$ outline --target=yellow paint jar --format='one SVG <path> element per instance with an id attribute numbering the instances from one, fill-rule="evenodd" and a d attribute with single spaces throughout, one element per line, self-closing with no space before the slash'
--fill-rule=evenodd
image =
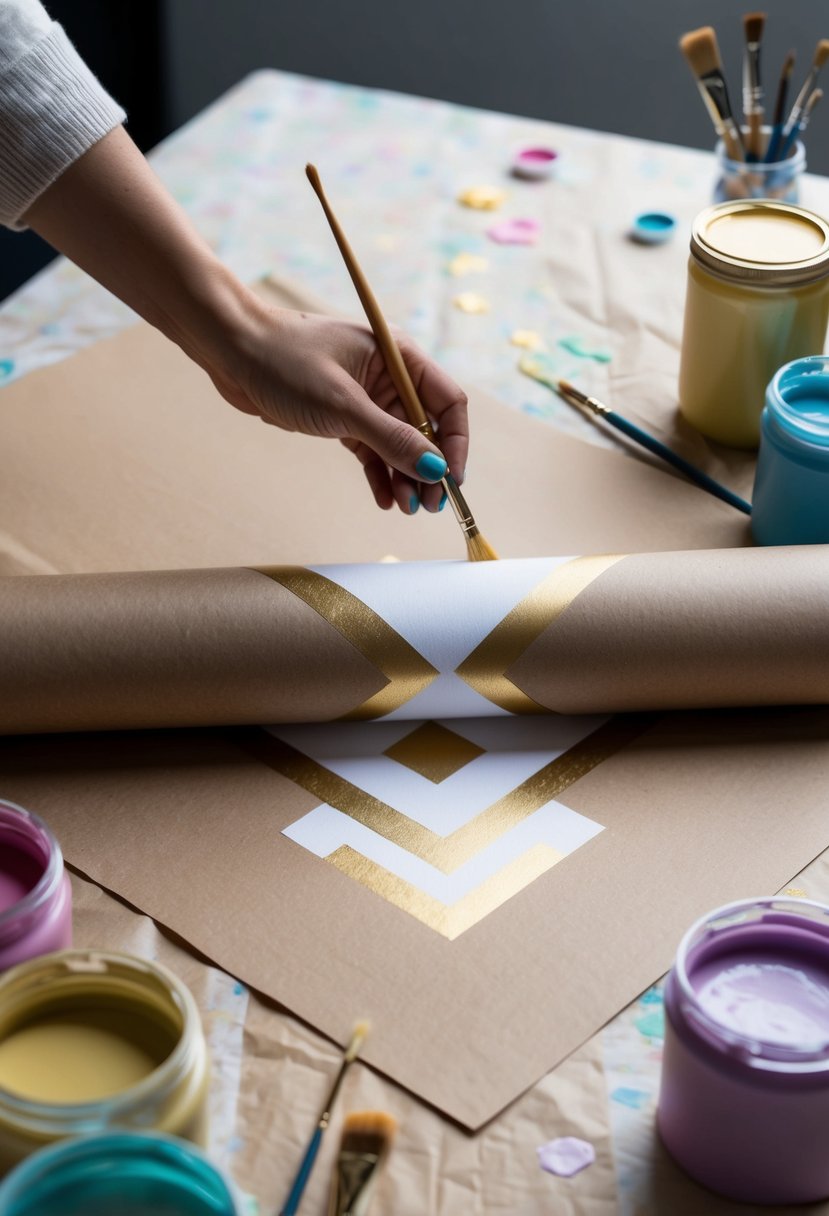
<path id="1" fill-rule="evenodd" d="M 725 202 L 707 209 L 696 217 L 692 231 L 679 378 L 679 406 L 684 417 L 707 437 L 730 446 L 752 448 L 759 445 L 759 425 L 767 385 L 780 366 L 800 357 L 823 352 L 829 314 L 829 224 L 817 215 L 791 204 L 766 200 Z"/>
<path id="2" fill-rule="evenodd" d="M 165 967 L 127 955 L 71 950 L 50 954 L 11 969 L 0 980 L 0 1175 L 39 1147 L 62 1138 L 120 1129 L 161 1131 L 203 1144 L 206 1138 L 207 1052 L 197 1007 L 187 988 Z"/>

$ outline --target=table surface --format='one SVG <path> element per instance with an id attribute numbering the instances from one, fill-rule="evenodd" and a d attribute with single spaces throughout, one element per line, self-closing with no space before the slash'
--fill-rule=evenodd
<path id="1" fill-rule="evenodd" d="M 547 367 L 626 412 L 648 417 L 648 403 L 674 401 L 688 239 L 692 217 L 711 200 L 715 164 L 706 153 L 263 70 L 251 76 L 158 147 L 149 159 L 216 252 L 243 279 L 251 281 L 271 273 L 294 279 L 336 311 L 355 313 L 352 288 L 303 173 L 306 160 L 317 163 L 339 216 L 388 315 L 407 330 L 461 382 L 476 382 L 511 405 L 592 442 L 614 443 L 517 367 L 526 350 L 512 342 L 518 330 L 534 333 Z M 699 1212 L 702 1193 L 655 1163 L 653 1127 L 663 1028 L 662 989 L 657 985 L 616 1018 L 594 1041 L 585 1059 L 602 1073 L 612 1158 L 607 1193 L 576 1196 L 550 1177 L 550 1209 L 536 1186 L 523 1203 L 484 1201 L 475 1211 L 619 1213 L 628 1216 Z M 135 314 L 61 258 L 0 307 L 0 386 L 135 322 Z M 245 1183 L 238 1123 L 243 1031 L 250 1014 L 248 992 L 214 970 L 203 996 L 216 1069 L 212 1106 L 212 1151 Z M 543 183 L 521 181 L 508 175 L 513 152 L 530 143 L 552 146 L 559 154 L 553 178 Z M 677 237 L 659 248 L 636 245 L 627 236 L 636 213 L 665 210 L 678 218 Z M 485 235 L 492 222 L 511 217 L 539 219 L 541 236 L 534 246 L 499 245 Z M 503 188 L 508 196 L 495 214 L 459 206 L 458 192 L 481 184 Z M 814 898 L 829 897 L 829 865 L 819 859 L 791 884 Z M 806 177 L 801 203 L 829 215 L 829 180 Z M 484 298 L 488 312 L 463 313 L 453 301 L 467 291 Z M 575 1084 L 568 1132 L 591 1137 L 590 1117 L 580 1122 Z M 706 1196 L 705 1212 L 749 1211 Z M 534 1161 L 538 1135 L 528 1122 L 524 1149 Z M 431 1211 L 461 1211 L 458 1201 L 442 1198 Z"/>

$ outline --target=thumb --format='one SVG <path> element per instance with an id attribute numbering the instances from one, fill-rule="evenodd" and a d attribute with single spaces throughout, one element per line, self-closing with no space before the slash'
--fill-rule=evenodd
<path id="1" fill-rule="evenodd" d="M 372 448 L 385 463 L 412 479 L 428 483 L 438 483 L 448 472 L 447 462 L 440 450 L 409 423 L 393 417 L 375 404 L 366 393 L 362 392 L 360 398 L 354 401 L 351 415 L 352 435 Z"/>

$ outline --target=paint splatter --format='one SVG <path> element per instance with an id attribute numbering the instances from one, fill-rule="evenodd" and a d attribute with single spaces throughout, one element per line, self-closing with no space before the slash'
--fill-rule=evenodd
<path id="1" fill-rule="evenodd" d="M 661 1005 L 664 1003 L 661 989 L 657 987 L 653 987 L 644 993 L 640 999 L 640 1003 L 646 1005 L 656 1004 Z"/>
<path id="2" fill-rule="evenodd" d="M 622 1105 L 634 1110 L 640 1110 L 649 1102 L 649 1096 L 647 1092 L 628 1087 L 622 1086 L 616 1088 L 610 1095 L 612 1100 Z"/>
<path id="3" fill-rule="evenodd" d="M 543 1170 L 561 1177 L 571 1177 L 594 1163 L 596 1158 L 595 1149 L 589 1142 L 576 1137 L 561 1137 L 553 1140 L 537 1148 L 539 1164 Z"/>
<path id="4" fill-rule="evenodd" d="M 549 355 L 537 351 L 520 358 L 518 366 L 521 371 L 538 382 L 558 391 L 558 381 L 561 376 L 555 360 Z"/>
<path id="5" fill-rule="evenodd" d="M 635 1020 L 635 1025 L 644 1038 L 649 1040 L 656 1039 L 660 1040 L 664 1039 L 664 1014 L 662 1008 L 652 1010 Z"/>
<path id="6" fill-rule="evenodd" d="M 474 292 L 466 292 L 458 295 L 453 298 L 453 303 L 456 308 L 463 312 L 470 314 L 482 314 L 490 311 L 490 303 L 485 297 Z"/>
<path id="7" fill-rule="evenodd" d="M 457 197 L 457 201 L 464 206 L 477 210 L 491 211 L 499 209 L 507 197 L 507 192 L 499 188 L 490 186 L 475 186 L 462 191 Z"/>
<path id="8" fill-rule="evenodd" d="M 611 362 L 612 356 L 607 350 L 588 347 L 580 336 L 571 336 L 560 339 L 558 344 L 561 348 L 578 357 L 590 359 L 603 364 Z"/>
<path id="9" fill-rule="evenodd" d="M 535 245 L 540 234 L 540 224 L 533 219 L 511 218 L 505 220 L 486 229 L 486 235 L 496 243 L 505 244 Z"/>
<path id="10" fill-rule="evenodd" d="M 247 990 L 245 986 L 240 981 L 235 981 L 233 987 L 233 996 L 241 996 L 246 994 Z"/>
<path id="11" fill-rule="evenodd" d="M 535 331 L 529 330 L 517 329 L 512 332 L 510 336 L 510 343 L 514 346 L 531 350 L 535 350 L 542 345 L 543 340 L 539 334 Z"/>
<path id="12" fill-rule="evenodd" d="M 807 898 L 807 893 L 804 889 L 793 887 L 785 888 L 784 894 L 791 897 L 800 898 Z"/>
<path id="13" fill-rule="evenodd" d="M 459 252 L 448 264 L 448 269 L 451 276 L 458 277 L 472 273 L 482 273 L 489 269 L 489 262 L 485 257 L 467 252 Z"/>
<path id="14" fill-rule="evenodd" d="M 0 359 L 0 378 L 5 378 L 11 375 L 14 369 L 14 361 L 11 359 Z"/>

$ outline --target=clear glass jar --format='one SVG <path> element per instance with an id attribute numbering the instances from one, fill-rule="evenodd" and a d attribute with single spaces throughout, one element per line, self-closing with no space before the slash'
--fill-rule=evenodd
<path id="1" fill-rule="evenodd" d="M 683 938 L 665 988 L 666 1025 L 657 1124 L 666 1149 L 691 1176 L 714 1191 L 741 1202 L 771 1204 L 807 1203 L 829 1198 L 829 1157 L 825 1135 L 829 1122 L 829 907 L 802 899 L 771 897 L 729 904 L 699 919 Z"/>
<path id="2" fill-rule="evenodd" d="M 0 1175 L 42 1145 L 64 1138 L 118 1129 L 159 1131 L 204 1144 L 206 1138 L 207 1050 L 195 1001 L 185 986 L 164 966 L 127 955 L 75 950 L 48 955 L 12 969 L 0 979 Z"/>
<path id="3" fill-rule="evenodd" d="M 7 1216 L 149 1216 L 241 1216 L 243 1206 L 235 1188 L 195 1147 L 175 1138 L 160 1135 L 122 1133 L 93 1136 L 63 1142 L 41 1150 L 20 1165 L 0 1184 L 0 1212 Z"/>
<path id="4" fill-rule="evenodd" d="M 759 442 L 760 422 L 767 384 L 781 365 L 823 349 L 829 317 L 829 224 L 819 216 L 789 204 L 767 201 L 723 203 L 705 210 L 693 222 L 679 374 L 679 408 L 684 417 L 708 438 L 735 447 L 756 448 Z"/>
<path id="5" fill-rule="evenodd" d="M 715 151 L 718 173 L 713 195 L 714 203 L 744 199 L 773 199 L 795 204 L 799 202 L 800 180 L 806 169 L 806 155 L 804 143 L 798 141 L 785 159 L 774 163 L 735 161 L 727 156 L 723 142 L 718 141 Z M 763 127 L 764 144 L 768 142 L 771 128 Z"/>
<path id="6" fill-rule="evenodd" d="M 816 355 L 788 363 L 778 371 L 769 384 L 761 422 L 761 441 L 755 477 L 751 522 L 753 540 L 762 545 L 829 543 L 829 357 Z"/>
<path id="7" fill-rule="evenodd" d="M 71 946 L 71 888 L 59 845 L 45 823 L 35 815 L 12 803 L 0 800 L 0 972 L 36 956 Z"/>

